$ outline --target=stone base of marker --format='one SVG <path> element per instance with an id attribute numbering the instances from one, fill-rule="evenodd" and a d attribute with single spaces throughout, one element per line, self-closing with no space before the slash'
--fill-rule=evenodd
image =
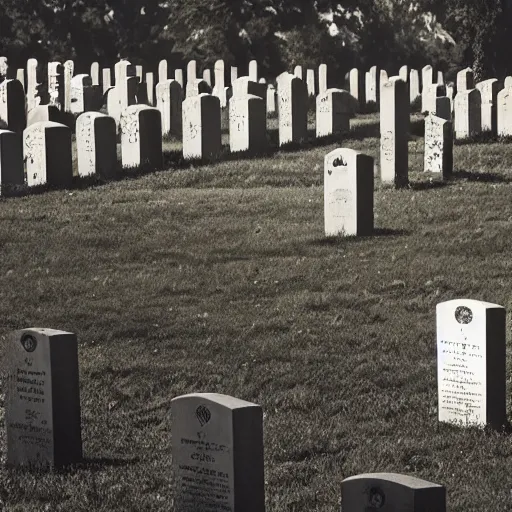
<path id="1" fill-rule="evenodd" d="M 187 395 L 176 398 L 171 402 L 172 428 L 172 457 L 175 486 L 174 510 L 182 512 L 196 512 L 200 510 L 224 510 L 234 512 L 265 512 L 263 441 L 263 415 L 261 406 L 225 395 L 204 393 Z"/>
<path id="2" fill-rule="evenodd" d="M 442 173 L 443 178 L 447 178 L 453 173 L 453 132 L 452 123 L 439 117 L 432 115 L 428 115 L 425 120 L 425 134 L 424 141 L 425 145 L 424 154 L 424 172 Z"/>
<path id="3" fill-rule="evenodd" d="M 23 330 L 13 335 L 8 352 L 9 379 L 7 387 L 5 420 L 7 432 L 7 465 L 16 467 L 58 468 L 81 462 L 82 456 L 81 426 L 79 384 L 78 349 L 76 335 L 67 332 L 50 329 L 33 328 Z"/>
<path id="4" fill-rule="evenodd" d="M 72 184 L 73 176 L 72 160 L 71 131 L 67 126 L 52 122 L 38 122 L 25 129 L 23 136 L 24 157 L 26 168 L 28 186 L 49 185 L 55 187 L 68 187 Z"/>
<path id="5" fill-rule="evenodd" d="M 0 195 L 6 195 L 15 188 L 24 185 L 24 180 L 23 149 L 22 138 L 21 134 L 5 130 L 0 130 Z"/>
<path id="6" fill-rule="evenodd" d="M 351 149 L 335 149 L 325 157 L 324 168 L 324 204 L 325 236 L 360 236 L 372 234 L 374 225 L 374 163 L 373 158 Z"/>
<path id="7" fill-rule="evenodd" d="M 436 308 L 438 367 L 437 365 L 439 412 L 439 421 L 466 427 L 488 425 L 499 430 L 507 423 L 506 408 L 506 311 L 502 306 L 476 300 L 460 299 L 438 304 Z"/>
<path id="8" fill-rule="evenodd" d="M 343 512 L 372 512 L 378 510 L 384 512 L 446 512 L 446 490 L 443 486 L 410 476 L 391 473 L 371 473 L 350 477 L 342 481 L 341 488 Z"/>

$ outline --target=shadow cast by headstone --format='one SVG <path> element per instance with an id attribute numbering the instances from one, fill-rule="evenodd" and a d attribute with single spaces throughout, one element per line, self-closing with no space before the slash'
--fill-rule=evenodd
<path id="1" fill-rule="evenodd" d="M 454 146 L 461 146 L 475 144 L 485 144 L 498 143 L 505 139 L 504 142 L 507 142 L 507 138 L 499 137 L 492 132 L 488 131 L 489 132 L 483 132 L 479 134 L 466 138 L 462 139 L 456 139 L 454 136 Z"/>
<path id="2" fill-rule="evenodd" d="M 422 139 L 425 135 L 425 120 L 423 119 L 415 119 L 410 121 L 409 134 L 412 136 L 421 137 Z"/>
<path id="3" fill-rule="evenodd" d="M 512 179 L 504 176 L 500 174 L 487 172 L 479 172 L 463 170 L 455 170 L 449 178 L 451 180 L 455 180 L 459 179 L 468 181 L 472 182 L 493 183 L 512 183 Z"/>
<path id="4" fill-rule="evenodd" d="M 412 190 L 419 191 L 434 189 L 443 188 L 450 185 L 450 182 L 439 180 L 430 180 L 428 181 L 410 182 L 408 187 Z"/>
<path id="5" fill-rule="evenodd" d="M 120 458 L 101 457 L 99 458 L 84 458 L 82 462 L 74 465 L 73 468 L 77 470 L 86 470 L 95 472 L 104 470 L 106 468 L 120 468 L 129 466 L 140 463 L 140 457 Z"/>
<path id="6" fill-rule="evenodd" d="M 380 138 L 380 122 L 376 122 L 356 124 L 351 124 L 350 132 L 344 137 L 348 139 L 359 140 L 363 140 L 367 138 Z"/>
<path id="7" fill-rule="evenodd" d="M 410 235 L 410 231 L 401 229 L 383 228 L 374 228 L 371 233 L 354 236 L 324 236 L 324 237 L 311 240 L 310 245 L 319 246 L 336 246 L 356 242 L 362 239 L 367 239 L 385 237 L 398 237 Z"/>

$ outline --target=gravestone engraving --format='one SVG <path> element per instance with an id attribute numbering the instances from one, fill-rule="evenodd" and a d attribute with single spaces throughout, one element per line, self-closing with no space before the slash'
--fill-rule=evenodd
<path id="1" fill-rule="evenodd" d="M 453 139 L 452 122 L 432 114 L 425 118 L 425 128 L 424 171 L 427 172 L 441 173 L 444 179 L 448 177 L 452 174 L 453 168 Z"/>
<path id="2" fill-rule="evenodd" d="M 438 304 L 436 308 L 438 366 L 437 371 L 439 407 L 439 421 L 451 423 L 461 426 L 482 426 L 489 425 L 497 430 L 506 424 L 506 310 L 498 305 L 475 300 L 459 299 Z"/>
<path id="3" fill-rule="evenodd" d="M 410 476 L 391 473 L 371 473 L 350 477 L 342 481 L 341 488 L 343 512 L 446 512 L 446 490 L 443 486 Z"/>
<path id="4" fill-rule="evenodd" d="M 0 194 L 5 195 L 13 188 L 24 184 L 24 174 L 23 155 L 22 134 L 0 129 Z"/>
<path id="5" fill-rule="evenodd" d="M 14 467 L 27 466 L 39 469 L 58 468 L 82 461 L 82 452 L 79 383 L 78 349 L 76 336 L 71 333 L 50 329 L 33 328 L 20 331 L 13 335 L 9 348 L 9 375 L 7 389 L 5 418 L 7 430 L 7 464 Z"/>
<path id="6" fill-rule="evenodd" d="M 351 149 L 336 149 L 325 156 L 324 165 L 324 212 L 325 236 L 358 236 L 369 235 L 373 232 L 374 216 L 374 163 L 373 158 Z"/>
<path id="7" fill-rule="evenodd" d="M 175 510 L 181 512 L 265 512 L 265 505 L 263 443 L 263 416 L 261 406 L 225 395 L 205 393 L 185 395 L 176 398 L 171 401 L 173 469 L 176 484 L 174 506 Z"/>
<path id="8" fill-rule="evenodd" d="M 255 154 L 262 152 L 267 148 L 266 125 L 266 101 L 258 96 L 246 94 L 232 97 L 229 102 L 229 139 L 231 152 L 236 152 L 247 151 Z"/>

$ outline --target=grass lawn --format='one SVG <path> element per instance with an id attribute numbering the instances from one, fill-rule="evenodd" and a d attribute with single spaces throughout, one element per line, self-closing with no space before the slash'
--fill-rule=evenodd
<path id="1" fill-rule="evenodd" d="M 512 499 L 512 435 L 450 426 L 437 422 L 435 305 L 457 297 L 491 301 L 511 309 L 512 239 L 512 145 L 493 143 L 455 146 L 455 178 L 445 184 L 423 172 L 423 140 L 419 132 L 410 141 L 411 188 L 399 191 L 375 185 L 376 236 L 328 240 L 323 236 L 323 157 L 340 144 L 313 145 L 304 150 L 274 152 L 270 157 L 224 161 L 208 165 L 185 165 L 106 184 L 4 199 L 0 203 L 0 333 L 3 352 L 10 332 L 23 327 L 50 327 L 76 332 L 79 342 L 84 465 L 65 473 L 41 474 L 21 473 L 0 467 L 0 510 L 11 512 L 82 512 L 171 511 L 173 495 L 170 406 L 173 397 L 190 392 L 219 392 L 258 403 L 264 411 L 266 497 L 268 512 L 339 512 L 341 479 L 365 472 L 402 472 L 447 486 L 449 512 L 495 512 L 509 510 Z M 378 117 L 366 115 L 355 122 L 354 136 L 341 144 L 378 157 Z M 3 393 L 0 397 L 0 457 L 5 458 Z M 2 394 L 5 388 L 5 364 L 0 372 Z"/>

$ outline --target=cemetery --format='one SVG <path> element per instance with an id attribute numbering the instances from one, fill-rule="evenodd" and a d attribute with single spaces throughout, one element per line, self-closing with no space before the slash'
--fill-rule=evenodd
<path id="1" fill-rule="evenodd" d="M 272 75 L 256 57 L 234 65 L 223 59 L 143 62 L 136 56 L 84 63 L 68 60 L 16 59 L 0 55 L 0 233 L 2 262 L 0 304 L 0 512 L 78 511 L 273 512 L 482 512 L 512 509 L 512 374 L 510 330 L 512 247 L 512 117 L 509 113 L 512 77 L 484 77 L 478 65 L 445 69 L 436 64 L 358 65 L 341 74 L 328 62 L 293 61 Z"/>

